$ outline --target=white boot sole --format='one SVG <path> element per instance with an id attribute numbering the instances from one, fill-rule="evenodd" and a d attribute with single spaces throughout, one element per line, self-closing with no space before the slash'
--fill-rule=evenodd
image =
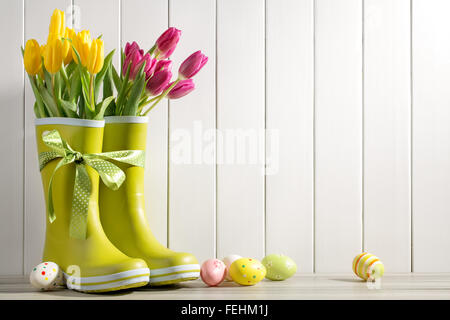
<path id="1" fill-rule="evenodd" d="M 150 270 L 147 268 L 142 268 L 140 269 L 135 269 L 108 275 L 88 277 L 77 277 L 64 273 L 66 285 L 69 289 L 85 292 L 101 292 L 112 291 L 135 287 L 144 285 L 150 281 Z"/>

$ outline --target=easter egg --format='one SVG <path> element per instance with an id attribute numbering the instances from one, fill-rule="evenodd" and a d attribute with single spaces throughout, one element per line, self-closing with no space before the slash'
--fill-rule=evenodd
<path id="1" fill-rule="evenodd" d="M 354 273 L 359 277 L 364 280 L 368 280 L 373 281 L 382 277 L 384 273 L 384 266 L 378 257 L 372 254 L 365 252 L 357 255 L 353 260 L 352 268 Z"/>
<path id="2" fill-rule="evenodd" d="M 242 258 L 242 257 L 238 255 L 232 254 L 233 255 L 229 255 L 223 258 L 222 260 L 225 264 L 227 268 L 226 276 L 226 280 L 228 281 L 232 281 L 232 279 L 229 273 L 230 267 L 233 262 L 238 259 Z"/>
<path id="3" fill-rule="evenodd" d="M 266 277 L 271 280 L 285 280 L 289 278 L 294 275 L 297 271 L 297 265 L 292 259 L 287 256 L 280 254 L 270 254 L 263 258 L 262 263 L 265 267 L 267 272 Z"/>
<path id="4" fill-rule="evenodd" d="M 210 286 L 216 286 L 223 282 L 225 278 L 226 272 L 226 267 L 224 263 L 220 260 L 216 259 L 211 259 L 204 261 L 200 269 L 200 276 L 204 283 Z"/>
<path id="5" fill-rule="evenodd" d="M 266 270 L 264 266 L 258 260 L 249 258 L 241 258 L 236 260 L 231 264 L 230 269 L 230 275 L 233 281 L 239 284 L 244 285 L 254 285 L 260 281 L 264 278 L 266 274 Z"/>
<path id="6" fill-rule="evenodd" d="M 63 280 L 63 274 L 61 269 L 56 263 L 47 261 L 49 262 L 44 262 L 40 264 L 33 268 L 30 274 L 30 282 L 33 287 L 43 291 L 55 289 L 63 285 L 64 281 Z"/>

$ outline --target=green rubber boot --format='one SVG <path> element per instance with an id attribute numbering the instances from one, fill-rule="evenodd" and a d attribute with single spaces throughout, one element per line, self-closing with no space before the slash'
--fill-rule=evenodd
<path id="1" fill-rule="evenodd" d="M 149 279 L 149 268 L 142 259 L 128 257 L 113 245 L 105 235 L 100 222 L 98 208 L 98 198 L 99 176 L 97 172 L 89 166 L 85 166 L 91 181 L 91 193 L 88 210 L 86 239 L 75 239 L 69 236 L 69 228 L 74 188 L 75 172 L 75 164 L 71 163 L 58 169 L 53 177 L 52 196 L 56 219 L 51 224 L 47 217 L 45 246 L 43 256 L 43 261 L 52 261 L 59 265 L 63 272 L 67 287 L 76 290 L 86 292 L 105 292 L 148 285 Z M 104 121 L 87 120 L 68 118 L 42 118 L 36 120 L 36 132 L 38 152 L 52 151 L 42 140 L 42 133 L 56 129 L 64 140 L 76 151 L 83 153 L 100 153 L 102 148 Z M 47 201 L 49 182 L 54 170 L 61 158 L 57 158 L 47 163 L 41 172 L 46 202 Z"/>
<path id="2" fill-rule="evenodd" d="M 113 244 L 128 256 L 144 259 L 151 271 L 150 285 L 165 285 L 199 278 L 199 268 L 198 260 L 191 254 L 175 252 L 160 244 L 151 231 L 146 218 L 144 192 L 144 168 L 117 164 L 125 172 L 127 177 L 120 189 L 114 191 L 100 184 L 100 219 L 106 234 Z M 123 116 L 125 117 L 106 117 L 103 147 L 103 152 L 122 150 L 145 150 L 146 146 L 147 126 L 148 117 Z"/>

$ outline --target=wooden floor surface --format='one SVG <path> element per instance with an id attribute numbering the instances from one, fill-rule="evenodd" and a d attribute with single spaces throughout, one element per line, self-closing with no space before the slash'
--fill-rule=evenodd
<path id="1" fill-rule="evenodd" d="M 219 299 L 341 299 L 450 299 L 450 274 L 409 274 L 385 275 L 380 283 L 376 283 L 370 286 L 366 283 L 357 279 L 351 275 L 331 275 L 297 275 L 285 281 L 278 282 L 265 280 L 254 286 L 250 287 L 239 286 L 233 283 L 227 282 L 218 287 L 207 288 L 201 280 L 192 281 L 177 285 L 157 288 L 146 287 L 105 294 L 86 294 L 66 289 L 47 292 L 40 292 L 32 288 L 25 277 L 0 277 L 0 300 L 9 299 L 140 299 L 154 300 L 159 299 L 192 299 L 196 300 Z"/>

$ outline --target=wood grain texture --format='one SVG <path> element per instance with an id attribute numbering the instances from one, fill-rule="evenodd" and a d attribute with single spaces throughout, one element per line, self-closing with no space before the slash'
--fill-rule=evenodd
<path id="1" fill-rule="evenodd" d="M 113 61 L 116 67 L 120 65 L 120 0 L 74 0 L 74 5 L 80 7 L 80 30 L 75 31 L 89 30 L 91 35 L 92 39 L 96 38 L 100 36 L 104 43 L 104 47 L 105 57 L 111 50 L 116 49 Z"/>
<path id="2" fill-rule="evenodd" d="M 2 3 L 3 7 L 0 13 L 0 27 L 2 31 L 0 38 L 1 43 L 5 45 L 2 50 L 2 55 L 0 61 L 0 67 L 2 71 L 0 77 L 0 102 L 3 112 L 0 122 L 0 149 L 3 155 L 0 170 L 0 174 L 2 181 L 0 185 L 0 210 L 2 219 L 0 225 L 0 251 L 2 255 L 0 262 L 0 274 L 22 274 L 23 264 L 23 194 L 24 126 L 23 122 L 24 110 L 24 73 L 22 56 L 19 47 L 24 46 L 23 39 L 23 2 L 10 0 Z"/>
<path id="3" fill-rule="evenodd" d="M 204 0 L 196 1 L 170 0 L 170 25 L 182 30 L 182 36 L 176 50 L 171 58 L 174 62 L 173 71 L 173 79 L 177 76 L 179 65 L 190 55 L 199 49 L 208 56 L 208 62 L 194 78 L 196 90 L 182 99 L 170 101 L 170 126 L 169 208 L 169 244 L 171 249 L 193 253 L 199 261 L 203 261 L 216 255 L 215 232 L 215 124 L 216 117 L 215 106 L 215 68 L 216 64 L 215 55 L 216 37 L 215 39 L 216 10 L 214 1 Z M 183 154 L 185 151 L 191 155 L 185 158 Z"/>
<path id="4" fill-rule="evenodd" d="M 260 258 L 264 255 L 264 127 L 265 106 L 264 91 L 265 80 L 264 69 L 264 29 L 265 19 L 264 1 L 260 0 L 241 1 L 237 0 L 219 0 L 217 4 L 217 48 L 218 52 L 217 63 L 217 121 L 220 137 L 217 142 L 217 154 L 219 162 L 217 169 L 217 253 L 219 257 L 234 253 L 244 256 Z"/>
<path id="5" fill-rule="evenodd" d="M 364 250 L 380 256 L 389 272 L 410 272 L 411 268 L 410 177 L 410 120 L 411 98 L 410 83 L 410 1 L 366 0 L 364 11 L 364 172 Z"/>
<path id="6" fill-rule="evenodd" d="M 315 116 L 316 121 L 315 128 L 316 148 L 315 159 L 316 191 L 315 204 L 315 272 L 351 272 L 351 261 L 356 254 L 361 251 L 362 243 L 362 10 L 361 1 L 357 0 L 334 1 L 330 0 L 316 0 L 316 43 Z"/>
<path id="7" fill-rule="evenodd" d="M 449 164 L 450 154 L 450 92 L 448 88 L 450 81 L 450 44 L 448 40 L 450 36 L 450 2 L 442 0 L 423 1 L 415 0 L 413 4 L 412 21 L 413 37 L 412 41 L 413 73 L 413 135 L 412 139 L 413 147 L 413 170 L 412 174 L 413 188 L 412 194 L 413 198 L 413 270 L 420 272 L 437 272 L 449 270 L 450 256 L 446 253 L 450 252 L 450 235 L 449 231 L 450 219 L 450 168 Z"/>
<path id="8" fill-rule="evenodd" d="M 155 236 L 162 244 L 167 245 L 167 158 L 168 134 L 168 116 L 167 101 L 164 100 L 153 110 L 149 114 L 149 121 L 148 126 L 145 181 L 145 194 L 147 217 L 152 230 Z M 152 47 L 157 38 L 168 26 L 168 0 L 128 0 L 122 1 L 121 16 L 121 30 L 122 48 L 128 42 L 136 41 L 146 51 Z"/>
<path id="9" fill-rule="evenodd" d="M 36 265 L 41 262 L 45 236 L 46 210 L 44 198 L 44 193 L 39 170 L 34 121 L 35 117 L 33 110 L 35 98 L 30 85 L 26 80 L 25 93 L 25 190 L 25 197 L 24 208 L 25 212 L 24 231 L 24 273 L 27 274 Z M 71 4 L 70 0 L 61 1 L 53 0 L 25 0 L 25 39 L 35 38 L 41 44 L 46 43 L 49 25 L 51 16 L 55 8 L 65 11 Z"/>
<path id="10" fill-rule="evenodd" d="M 296 261 L 301 272 L 313 272 L 313 131 L 314 61 L 314 16 L 312 0 L 286 0 L 282 1 L 268 0 L 266 4 L 266 95 L 267 99 L 266 168 L 266 250 L 267 254 L 274 253 L 284 253 Z M 289 68 L 280 68 L 279 58 L 282 51 L 284 61 L 289 61 Z"/>
<path id="11" fill-rule="evenodd" d="M 169 290 L 165 288 L 150 288 L 146 287 L 109 294 L 87 294 L 66 289 L 56 291 L 40 292 L 35 289 L 28 283 L 28 279 L 0 278 L 0 299 L 33 299 L 40 300 L 71 299 L 80 300 L 84 299 L 95 300 L 156 300 L 160 299 L 169 300 L 295 300 L 394 300 L 409 299 L 413 300 L 422 299 L 450 299 L 450 273 L 441 274 L 395 274 L 385 275 L 379 284 L 368 284 L 357 279 L 354 275 L 332 274 L 311 275 L 313 274 L 296 275 L 285 281 L 276 281 L 264 280 L 254 286 L 248 287 L 243 287 L 231 282 L 226 282 L 215 288 L 209 288 L 200 280 L 192 281 L 175 285 Z M 278 319 L 277 314 L 269 308 L 269 312 L 272 317 Z"/>

